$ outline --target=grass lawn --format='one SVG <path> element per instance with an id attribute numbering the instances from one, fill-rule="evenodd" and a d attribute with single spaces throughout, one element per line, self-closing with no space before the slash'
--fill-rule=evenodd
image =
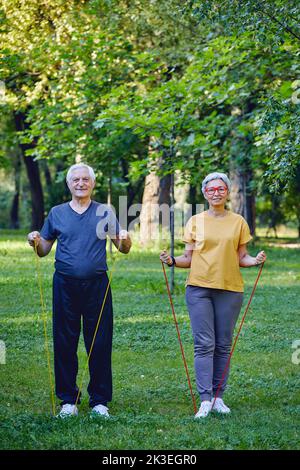
<path id="1" fill-rule="evenodd" d="M 6 344 L 6 364 L 0 365 L 0 449 L 175 449 L 299 449 L 299 365 L 292 363 L 292 342 L 300 338 L 299 325 L 299 306 L 300 256 L 295 248 L 257 246 L 250 249 L 254 254 L 261 247 L 267 251 L 268 259 L 233 357 L 229 384 L 225 397 L 232 410 L 231 416 L 210 415 L 206 420 L 197 421 L 193 420 L 193 409 L 159 259 L 154 252 L 142 253 L 134 250 L 129 256 L 119 255 L 112 283 L 114 306 L 114 336 L 113 359 L 114 394 L 110 408 L 111 420 L 91 419 L 88 414 L 87 376 L 84 383 L 84 394 L 79 416 L 65 421 L 52 419 L 43 329 L 34 255 L 22 234 L 11 236 L 7 233 L 0 235 L 0 338 Z M 187 271 L 177 270 L 174 303 L 194 389 L 193 352 L 191 331 L 184 299 L 184 282 Z M 52 253 L 41 261 L 48 319 L 48 332 L 51 339 L 51 288 L 54 257 Z M 245 282 L 245 306 L 257 273 L 257 268 L 243 270 Z M 82 339 L 79 348 L 80 369 L 79 383 L 86 358 Z"/>

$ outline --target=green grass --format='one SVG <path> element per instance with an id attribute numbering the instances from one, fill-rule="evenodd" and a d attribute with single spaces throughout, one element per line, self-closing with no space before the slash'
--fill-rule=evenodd
<path id="1" fill-rule="evenodd" d="M 33 253 L 24 241 L 24 235 L 16 235 L 8 239 L 10 233 L 0 234 L 0 340 L 6 341 L 7 363 L 0 366 L 0 449 L 267 449 L 299 449 L 299 366 L 292 363 L 292 342 L 299 338 L 299 254 L 296 250 L 264 246 L 268 254 L 268 259 L 233 358 L 229 383 L 225 400 L 232 409 L 231 415 L 225 417 L 212 415 L 202 422 L 193 420 L 193 409 L 165 287 L 160 263 L 156 254 L 134 251 L 128 256 L 119 255 L 113 280 L 114 318 L 114 338 L 113 361 L 114 395 L 110 406 L 111 420 L 90 420 L 88 413 L 88 401 L 85 377 L 84 394 L 79 417 L 64 421 L 52 419 L 42 321 L 34 258 Z M 187 311 L 184 300 L 184 283 L 186 271 L 177 269 L 174 302 L 194 389 L 193 356 L 192 338 Z M 51 339 L 51 287 L 53 268 L 53 253 L 41 261 L 48 318 L 48 332 Z M 243 273 L 246 285 L 245 302 L 248 298 L 258 269 L 244 269 Z M 79 349 L 80 368 L 79 381 L 86 361 L 82 340 Z M 254 252 L 261 247 L 251 247 Z"/>

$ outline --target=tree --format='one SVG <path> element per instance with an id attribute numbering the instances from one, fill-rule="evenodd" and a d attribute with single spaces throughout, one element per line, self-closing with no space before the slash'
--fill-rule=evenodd
<path id="1" fill-rule="evenodd" d="M 235 205 L 247 219 L 254 233 L 255 227 L 255 197 L 259 187 L 258 175 L 268 181 L 274 191 L 288 190 L 293 184 L 299 159 L 298 47 L 297 4 L 293 0 L 269 2 L 218 0 L 213 1 L 145 0 L 120 1 L 112 0 L 69 1 L 51 0 L 45 4 L 36 0 L 21 5 L 15 0 L 7 0 L 2 8 L 1 34 L 3 38 L 1 52 L 3 58 L 1 72 L 7 86 L 6 108 L 10 111 L 24 114 L 24 131 L 18 134 L 20 145 L 26 145 L 26 155 L 37 161 L 41 159 L 72 163 L 76 157 L 89 162 L 96 167 L 102 186 L 108 190 L 108 181 L 117 181 L 120 188 L 126 188 L 130 203 L 141 193 L 141 184 L 154 165 L 157 177 L 168 177 L 178 169 L 192 188 L 199 184 L 199 176 L 213 170 L 231 171 L 237 186 Z M 148 152 L 149 139 L 156 139 L 156 148 Z M 23 16 L 27 20 L 19 27 Z"/>

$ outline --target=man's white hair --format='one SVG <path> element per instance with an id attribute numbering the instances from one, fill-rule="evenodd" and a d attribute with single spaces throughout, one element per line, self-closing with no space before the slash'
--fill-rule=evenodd
<path id="1" fill-rule="evenodd" d="M 231 183 L 229 179 L 226 174 L 217 172 L 213 172 L 213 173 L 208 174 L 202 182 L 202 192 L 204 196 L 205 194 L 205 189 L 208 182 L 218 179 L 221 179 L 226 185 L 229 193 L 231 188 Z"/>
<path id="2" fill-rule="evenodd" d="M 92 180 L 95 181 L 96 178 L 95 175 L 93 168 L 88 165 L 84 163 L 79 163 L 72 165 L 69 169 L 66 176 L 66 181 L 69 182 L 71 178 L 73 171 L 78 169 L 85 168 L 87 169 Z"/>

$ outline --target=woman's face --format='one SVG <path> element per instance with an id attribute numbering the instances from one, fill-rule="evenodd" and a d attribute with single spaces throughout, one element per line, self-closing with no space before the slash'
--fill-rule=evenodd
<path id="1" fill-rule="evenodd" d="M 214 207 L 219 206 L 224 206 L 226 201 L 228 197 L 228 189 L 226 185 L 223 180 L 219 179 L 215 179 L 207 183 L 205 189 L 205 197 L 209 203 L 209 205 Z"/>

